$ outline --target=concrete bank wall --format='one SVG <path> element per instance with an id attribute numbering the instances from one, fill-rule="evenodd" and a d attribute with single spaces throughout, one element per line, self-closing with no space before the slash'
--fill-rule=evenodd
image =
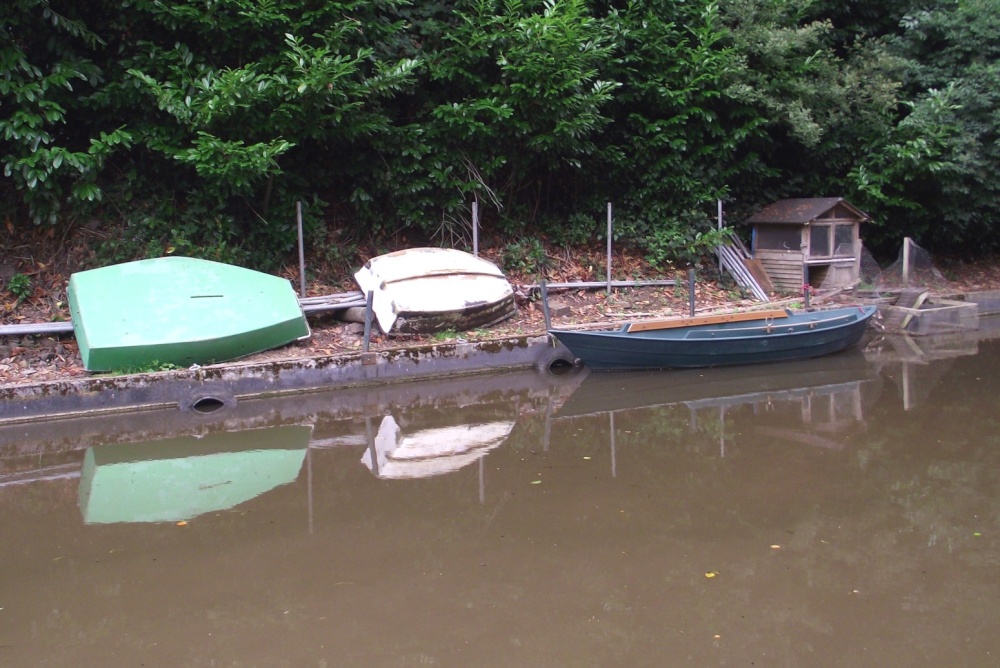
<path id="1" fill-rule="evenodd" d="M 324 390 L 286 393 L 278 396 L 240 399 L 236 404 L 208 413 L 179 410 L 177 404 L 123 413 L 78 414 L 59 419 L 40 419 L 0 423 L 0 459 L 5 459 L 13 470 L 19 466 L 8 458 L 56 456 L 56 460 L 33 460 L 27 467 L 54 461 L 62 463 L 64 453 L 115 443 L 139 443 L 186 436 L 197 436 L 287 425 L 312 425 L 311 449 L 367 444 L 365 422 L 369 420 L 372 435 L 386 414 L 411 423 L 426 414 L 439 421 L 445 415 L 456 424 L 475 424 L 492 421 L 500 414 L 511 419 L 537 412 L 547 412 L 570 396 L 589 373 L 582 365 L 555 375 L 530 368 L 420 379 L 410 382 L 392 382 L 369 385 L 342 386 Z"/>
<path id="2" fill-rule="evenodd" d="M 0 424 L 85 415 L 92 415 L 176 406 L 183 410 L 195 410 L 212 404 L 230 406 L 247 398 L 412 380 L 548 366 L 553 359 L 573 359 L 564 347 L 553 347 L 547 335 L 481 342 L 458 343 L 329 357 L 290 359 L 269 362 L 224 364 L 177 371 L 123 376 L 106 376 L 0 388 Z"/>
<path id="3" fill-rule="evenodd" d="M 995 315 L 1000 314 L 1000 290 L 992 290 L 988 291 L 982 291 L 969 293 L 964 296 L 965 301 L 977 304 L 978 308 L 978 314 L 982 316 Z"/>

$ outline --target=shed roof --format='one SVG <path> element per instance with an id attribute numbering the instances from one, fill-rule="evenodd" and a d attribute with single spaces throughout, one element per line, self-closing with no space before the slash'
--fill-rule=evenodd
<path id="1" fill-rule="evenodd" d="M 830 197 L 828 198 L 805 198 L 781 200 L 768 205 L 745 221 L 749 224 L 765 223 L 796 224 L 807 224 L 823 216 L 838 206 L 844 210 L 845 217 L 855 218 L 860 222 L 870 220 L 869 216 L 849 203 L 841 197 Z"/>

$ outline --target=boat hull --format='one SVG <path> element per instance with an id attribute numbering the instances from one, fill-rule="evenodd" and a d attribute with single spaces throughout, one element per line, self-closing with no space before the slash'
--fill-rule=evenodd
<path id="1" fill-rule="evenodd" d="M 428 248 L 413 248 L 372 258 L 354 275 L 363 293 L 373 293 L 372 308 L 382 332 L 426 334 L 450 330 L 461 331 L 492 325 L 512 316 L 516 310 L 513 290 L 501 271 L 491 263 L 467 253 L 452 249 Z"/>
<path id="2" fill-rule="evenodd" d="M 277 347 L 309 336 L 309 328 L 290 283 L 282 278 L 234 266 L 194 258 L 170 257 L 126 263 L 72 274 L 69 284 L 68 296 L 75 334 L 86 369 L 93 371 L 144 369 L 165 364 L 183 367 L 221 362 Z"/>
<path id="3" fill-rule="evenodd" d="M 614 331 L 573 331 L 551 330 L 551 334 L 563 344 L 588 367 L 594 370 L 692 368 L 742 365 L 806 359 L 836 353 L 856 345 L 863 335 L 870 319 L 877 310 L 875 306 L 866 306 L 793 314 L 786 318 L 748 322 L 732 322 L 636 332 L 628 332 L 628 325 Z"/>

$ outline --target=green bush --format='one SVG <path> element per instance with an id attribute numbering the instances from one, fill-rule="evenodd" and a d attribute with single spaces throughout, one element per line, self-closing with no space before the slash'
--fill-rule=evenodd
<path id="1" fill-rule="evenodd" d="M 6 287 L 7 291 L 11 293 L 16 298 L 19 303 L 28 297 L 32 292 L 33 288 L 30 278 L 26 275 L 19 273 L 15 273 L 8 281 Z"/>

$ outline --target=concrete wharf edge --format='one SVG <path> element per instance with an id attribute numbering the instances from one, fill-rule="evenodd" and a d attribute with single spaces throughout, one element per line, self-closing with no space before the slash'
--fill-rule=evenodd
<path id="1" fill-rule="evenodd" d="M 544 371 L 555 360 L 573 361 L 572 354 L 544 333 L 477 342 L 461 342 L 329 356 L 290 358 L 257 362 L 236 362 L 175 371 L 119 376 L 103 376 L 0 387 L 0 426 L 37 421 L 160 409 L 174 407 L 189 411 L 202 400 L 216 400 L 231 408 L 240 400 L 353 387 L 373 386 L 423 379 L 436 379 L 533 368 Z M 948 296 L 978 304 L 981 315 L 1000 314 L 1000 290 Z"/>
<path id="2" fill-rule="evenodd" d="M 182 410 L 191 410 L 206 400 L 230 406 L 243 399 L 261 398 L 299 392 L 325 391 L 341 387 L 350 387 L 532 368 L 545 370 L 555 358 L 572 362 L 572 355 L 562 346 L 555 346 L 547 334 L 477 342 L 461 342 L 332 356 L 292 358 L 271 361 L 221 364 L 174 371 L 51 381 L 35 384 L 0 387 L 0 426 L 34 421 L 158 409 L 175 406 Z"/>

